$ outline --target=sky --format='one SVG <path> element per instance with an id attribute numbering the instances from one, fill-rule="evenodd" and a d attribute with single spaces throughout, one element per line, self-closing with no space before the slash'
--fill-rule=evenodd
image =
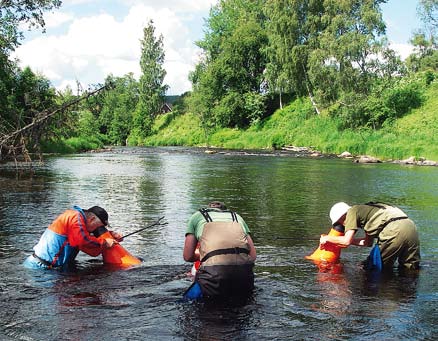
<path id="1" fill-rule="evenodd" d="M 155 28 L 155 33 L 163 36 L 163 43 L 165 54 L 165 61 L 163 66 L 167 73 L 163 83 L 170 85 L 167 95 L 178 95 L 191 90 L 191 84 L 187 76 L 200 58 L 200 51 L 194 43 L 203 38 L 206 18 L 212 5 L 216 4 L 219 0 L 63 0 L 61 8 L 45 14 L 46 32 L 36 31 L 26 32 L 21 45 L 15 52 L 14 56 L 18 58 L 21 67 L 30 66 L 33 71 L 41 74 L 50 80 L 53 86 L 60 90 L 68 86 L 75 90 L 78 82 L 86 90 L 90 84 L 103 83 L 108 75 L 121 76 L 132 73 L 137 80 L 141 72 L 139 63 L 141 51 L 140 41 L 143 36 L 143 29 L 151 19 Z M 387 26 L 387 35 L 392 48 L 399 52 L 402 59 L 406 58 L 412 50 L 409 41 L 414 30 L 421 28 L 416 14 L 417 0 L 390 0 L 382 6 L 383 16 Z"/>

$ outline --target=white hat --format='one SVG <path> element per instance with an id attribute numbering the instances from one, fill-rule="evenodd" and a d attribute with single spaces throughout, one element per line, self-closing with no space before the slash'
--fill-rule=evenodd
<path id="1" fill-rule="evenodd" d="M 334 204 L 330 210 L 330 211 L 329 215 L 333 225 L 345 214 L 347 213 L 348 209 L 350 209 L 352 207 L 350 206 L 344 202 L 339 202 L 335 204 Z"/>

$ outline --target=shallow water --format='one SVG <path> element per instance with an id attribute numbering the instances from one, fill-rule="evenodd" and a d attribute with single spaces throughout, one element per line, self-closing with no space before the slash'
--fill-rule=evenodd
<path id="1" fill-rule="evenodd" d="M 436 268 L 438 253 L 436 226 L 438 219 L 438 168 L 404 166 L 389 164 L 355 164 L 349 161 L 323 158 L 315 159 L 280 153 L 220 153 L 209 155 L 198 149 L 168 148 L 121 148 L 110 152 L 48 158 L 46 164 L 30 172 L 0 168 L 0 292 L 1 296 L 0 339 L 37 340 L 114 340 L 260 340 L 267 339 L 316 340 L 346 340 L 433 339 L 436 328 L 438 292 L 438 272 Z M 180 297 L 191 281 L 185 274 L 191 266 L 182 259 L 185 225 L 191 213 L 212 199 L 222 200 L 244 217 L 252 232 L 258 254 L 254 295 L 244 302 L 185 302 Z M 375 200 L 393 203 L 405 210 L 418 225 L 422 246 L 422 269 L 418 277 L 404 277 L 396 274 L 369 279 L 359 266 L 370 249 L 353 247 L 342 251 L 341 266 L 322 270 L 302 257 L 315 251 L 319 235 L 329 231 L 328 212 L 331 204 L 341 200 L 354 204 Z M 21 265 L 44 230 L 57 215 L 74 204 L 86 208 L 98 204 L 108 210 L 112 227 L 123 234 L 134 231 L 163 216 L 168 223 L 165 227 L 154 227 L 126 238 L 122 246 L 145 260 L 141 266 L 122 270 L 103 265 L 100 259 L 81 254 L 75 267 L 66 271 L 42 271 L 25 269 Z"/>

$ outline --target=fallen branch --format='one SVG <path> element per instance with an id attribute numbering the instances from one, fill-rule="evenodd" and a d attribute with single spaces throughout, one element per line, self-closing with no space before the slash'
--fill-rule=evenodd
<path id="1" fill-rule="evenodd" d="M 32 139 L 32 133 L 36 133 L 36 137 L 34 136 L 34 140 L 39 141 L 43 130 L 38 131 L 45 121 L 57 114 L 64 111 L 69 108 L 88 98 L 109 87 L 111 85 L 105 85 L 90 92 L 87 92 L 68 103 L 64 104 L 58 108 L 52 111 L 44 111 L 37 114 L 32 121 L 32 122 L 12 132 L 0 136 L 0 161 L 2 160 L 2 156 L 5 155 L 17 164 L 17 158 L 21 156 L 27 162 L 31 161 L 31 160 L 26 143 L 29 143 L 29 139 Z M 37 146 L 39 153 L 40 161 L 42 160 L 40 151 L 39 150 L 39 146 Z"/>
<path id="2" fill-rule="evenodd" d="M 78 103 L 83 100 L 88 98 L 108 87 L 105 85 L 91 92 L 88 92 L 81 96 L 81 97 L 74 100 L 69 103 L 63 105 L 59 108 L 51 112 L 46 113 L 42 112 L 40 117 L 36 118 L 32 122 L 21 128 L 5 136 L 0 139 L 0 150 L 2 147 L 6 147 L 6 143 L 7 141 L 17 137 L 20 134 L 45 121 L 59 112 L 64 110 Z"/>

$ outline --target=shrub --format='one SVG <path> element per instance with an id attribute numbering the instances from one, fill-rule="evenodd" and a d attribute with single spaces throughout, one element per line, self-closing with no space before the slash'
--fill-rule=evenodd
<path id="1" fill-rule="evenodd" d="M 384 103 L 386 107 L 390 109 L 391 115 L 387 118 L 399 118 L 403 116 L 407 113 L 414 108 L 418 108 L 422 104 L 424 100 L 423 91 L 417 83 L 408 83 L 406 84 L 401 84 L 392 88 L 387 89 L 384 95 Z"/>

